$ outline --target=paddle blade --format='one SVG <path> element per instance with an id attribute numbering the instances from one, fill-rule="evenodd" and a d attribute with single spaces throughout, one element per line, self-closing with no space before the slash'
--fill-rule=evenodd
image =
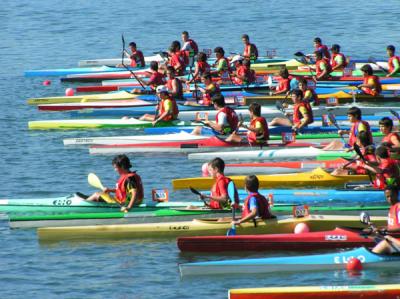
<path id="1" fill-rule="evenodd" d="M 284 110 L 283 103 L 280 101 L 276 101 L 276 108 L 283 113 L 285 112 Z"/>
<path id="2" fill-rule="evenodd" d="M 337 122 L 334 114 L 330 112 L 328 114 L 329 121 L 339 130 L 340 130 L 340 128 Z"/>
<path id="3" fill-rule="evenodd" d="M 231 200 L 231 202 L 235 203 L 235 200 L 236 188 L 233 182 L 234 181 L 230 181 L 227 188 L 227 192 L 230 200 Z"/>
<path id="4" fill-rule="evenodd" d="M 370 216 L 367 212 L 364 212 L 360 213 L 360 222 L 364 224 L 369 225 L 371 223 Z"/>
<path id="5" fill-rule="evenodd" d="M 236 235 L 236 227 L 234 223 L 231 228 L 228 230 L 226 235 L 228 236 L 232 236 Z"/>
<path id="6" fill-rule="evenodd" d="M 392 109 L 390 109 L 390 113 L 394 116 L 400 121 L 400 117 L 399 113 Z"/>
<path id="7" fill-rule="evenodd" d="M 189 187 L 190 191 L 194 194 L 199 195 L 197 196 L 201 196 L 201 193 L 197 190 L 191 187 Z"/>
<path id="8" fill-rule="evenodd" d="M 303 57 L 306 55 L 300 51 L 299 51 L 295 53 L 294 52 L 294 56 L 299 57 Z"/>
<path id="9" fill-rule="evenodd" d="M 88 183 L 92 186 L 101 190 L 105 189 L 101 182 L 97 175 L 93 173 L 89 173 L 88 176 Z"/>

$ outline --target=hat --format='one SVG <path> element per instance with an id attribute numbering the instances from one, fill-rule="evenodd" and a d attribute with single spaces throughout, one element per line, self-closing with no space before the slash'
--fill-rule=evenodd
<path id="1" fill-rule="evenodd" d="M 243 61 L 245 59 L 240 55 L 236 55 L 232 58 L 231 63 L 234 63 L 239 61 Z"/>
<path id="2" fill-rule="evenodd" d="M 168 93 L 168 90 L 166 86 L 164 85 L 159 85 L 158 87 L 157 85 L 156 92 L 157 93 Z"/>

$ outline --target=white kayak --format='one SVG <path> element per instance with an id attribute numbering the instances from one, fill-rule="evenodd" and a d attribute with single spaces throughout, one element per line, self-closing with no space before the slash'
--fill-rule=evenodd
<path id="1" fill-rule="evenodd" d="M 109 66 L 114 66 L 120 64 L 121 64 L 122 60 L 120 56 L 119 58 L 99 59 L 81 60 L 78 62 L 78 66 L 81 67 L 85 67 L 104 66 L 102 65 Z M 159 54 L 155 54 L 157 55 L 149 56 L 145 56 L 145 61 L 148 65 L 151 61 L 155 61 L 160 62 L 165 61 L 163 57 Z M 130 65 L 131 61 L 131 59 L 127 58 L 124 59 L 124 64 L 129 65 Z"/>

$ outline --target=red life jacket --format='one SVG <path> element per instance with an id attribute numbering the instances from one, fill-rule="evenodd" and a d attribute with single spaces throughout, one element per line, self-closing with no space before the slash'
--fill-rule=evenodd
<path id="1" fill-rule="evenodd" d="M 280 77 L 279 82 L 276 88 L 276 92 L 277 92 L 286 91 L 284 90 L 289 91 L 290 89 L 290 83 L 291 79 L 289 78 L 281 78 Z"/>
<path id="2" fill-rule="evenodd" d="M 364 175 L 369 173 L 368 172 L 363 166 L 365 165 L 365 162 L 358 160 L 357 159 L 355 170 L 356 174 Z M 368 152 L 364 149 L 366 148 L 362 148 L 361 151 L 362 152 L 364 157 L 367 162 L 375 162 L 377 161 L 376 157 L 374 153 Z"/>
<path id="3" fill-rule="evenodd" d="M 258 193 L 250 193 L 244 201 L 242 215 L 242 219 L 251 213 L 250 206 L 250 199 L 251 197 L 255 197 L 257 202 L 258 213 L 257 217 L 258 216 L 263 219 L 268 219 L 272 218 L 272 215 L 270 211 L 269 204 L 268 200 L 265 197 Z"/>
<path id="4" fill-rule="evenodd" d="M 177 85 L 177 91 L 176 98 L 179 99 L 183 99 L 183 89 L 182 82 L 177 78 L 173 78 L 175 79 L 168 79 L 166 84 L 169 91 L 172 91 L 173 89 L 173 81 L 176 81 Z"/>
<path id="5" fill-rule="evenodd" d="M 330 72 L 331 74 L 332 69 L 329 60 L 327 58 L 323 58 L 320 60 L 316 61 L 316 75 L 318 76 L 324 71 L 321 68 L 321 64 L 324 62 L 326 65 L 327 70 L 327 74 L 328 76 Z"/>
<path id="6" fill-rule="evenodd" d="M 327 46 L 325 45 L 321 45 L 323 44 L 319 45 L 320 46 L 316 47 L 316 51 L 318 51 L 322 52 L 323 56 L 325 56 L 325 58 L 330 59 L 331 55 L 330 54 Z"/>
<path id="7" fill-rule="evenodd" d="M 336 53 L 338 54 L 332 54 L 331 61 L 330 59 L 331 67 L 333 68 L 337 66 L 337 62 L 336 62 L 335 58 L 338 56 L 342 57 L 343 61 L 343 63 L 341 67 L 345 68 L 347 65 L 347 61 L 345 56 L 341 53 Z"/>
<path id="8" fill-rule="evenodd" d="M 393 72 L 394 68 L 394 64 L 393 61 L 396 60 L 400 63 L 400 57 L 396 56 L 393 56 L 389 58 L 388 63 L 388 71 L 389 73 Z"/>
<path id="9" fill-rule="evenodd" d="M 218 84 L 214 83 L 211 84 L 214 85 L 215 88 L 213 92 L 209 89 L 207 89 L 208 91 L 208 92 L 203 94 L 203 104 L 204 106 L 208 106 L 212 105 L 212 101 L 211 98 L 215 95 L 220 93 L 220 89 Z"/>
<path id="10" fill-rule="evenodd" d="M 181 66 L 182 67 L 177 70 L 176 69 L 176 74 L 179 76 L 183 75 L 186 65 L 183 51 L 178 51 L 174 53 L 173 53 L 170 58 L 170 65 L 175 68 L 179 63 Z"/>
<path id="11" fill-rule="evenodd" d="M 400 229 L 400 220 L 398 216 L 400 211 L 400 204 L 399 202 L 394 205 L 391 206 L 388 215 L 388 224 L 387 226 L 388 230 L 396 230 Z"/>
<path id="12" fill-rule="evenodd" d="M 164 105 L 166 100 L 171 100 L 173 106 L 173 110 L 172 115 L 170 114 L 164 117 L 163 120 L 165 121 L 169 121 L 177 119 L 179 112 L 179 110 L 175 100 L 171 97 L 170 97 L 167 99 L 161 100 L 158 107 L 159 113 L 159 115 L 161 115 L 166 111 Z"/>
<path id="13" fill-rule="evenodd" d="M 152 87 L 155 88 L 160 85 L 164 85 L 165 83 L 164 75 L 160 73 L 157 71 L 158 72 L 153 72 L 150 78 L 148 83 L 151 84 Z"/>
<path id="14" fill-rule="evenodd" d="M 364 84 L 368 84 L 368 82 L 371 78 L 373 80 L 375 88 L 363 87 L 362 88 L 363 92 L 372 96 L 376 96 L 380 94 L 382 91 L 382 87 L 378 76 L 374 75 L 368 75 L 364 77 L 363 85 Z"/>
<path id="15" fill-rule="evenodd" d="M 315 106 L 318 106 L 320 103 L 319 99 L 317 94 L 313 88 L 307 88 L 305 92 L 304 90 L 303 95 L 304 97 L 307 90 L 308 91 L 310 91 L 312 95 L 311 98 L 312 99 L 307 99 L 307 102 L 311 103 L 313 102 Z"/>
<path id="16" fill-rule="evenodd" d="M 359 131 L 358 133 L 358 128 L 361 122 L 367 129 L 367 133 L 368 137 L 371 144 L 373 143 L 373 139 L 369 124 L 367 121 L 360 120 L 362 121 L 358 121 L 352 124 L 349 135 L 349 145 L 352 146 L 356 143 L 356 141 Z"/>
<path id="17" fill-rule="evenodd" d="M 234 132 L 237 128 L 239 121 L 238 117 L 235 111 L 231 108 L 227 106 L 226 106 L 221 109 L 220 109 L 216 115 L 216 121 L 218 124 L 218 118 L 220 113 L 225 113 L 227 117 L 227 120 L 229 127 L 223 129 L 222 133 L 230 133 Z"/>
<path id="18" fill-rule="evenodd" d="M 228 196 L 228 185 L 231 181 L 231 179 L 222 175 L 218 175 L 216 179 L 216 181 L 211 190 L 211 196 L 218 197 L 222 196 L 222 194 L 227 194 Z M 215 209 L 223 209 L 224 207 L 228 207 L 229 202 L 228 204 L 224 205 L 217 201 L 211 200 L 209 202 L 210 208 Z M 239 203 L 239 198 L 237 190 L 235 188 L 235 195 L 234 202 L 237 206 Z M 224 186 L 222 188 L 224 189 L 220 189 L 221 187 L 220 185 Z"/>
<path id="19" fill-rule="evenodd" d="M 298 125 L 304 117 L 301 112 L 300 109 L 300 107 L 304 107 L 307 111 L 309 116 L 309 121 L 307 124 L 307 125 L 313 123 L 313 114 L 312 109 L 309 103 L 307 102 L 302 102 L 298 104 L 295 104 L 293 108 L 294 109 L 293 116 L 293 124 Z"/>
<path id="20" fill-rule="evenodd" d="M 197 43 L 193 40 L 192 39 L 188 39 L 187 42 L 189 42 L 190 46 L 192 49 L 194 53 L 194 55 L 197 55 L 199 51 Z"/>
<path id="21" fill-rule="evenodd" d="M 199 72 L 198 76 L 200 76 L 204 74 L 205 73 L 210 71 L 210 65 L 206 62 L 199 61 L 198 63 L 197 61 Z"/>
<path id="22" fill-rule="evenodd" d="M 400 139 L 400 135 L 395 132 L 390 132 L 390 133 L 382 138 L 381 143 L 387 143 L 390 147 L 394 146 L 393 142 L 391 141 L 392 137 L 396 137 L 399 141 Z"/>
<path id="23" fill-rule="evenodd" d="M 141 178 L 136 172 L 130 172 L 121 176 L 117 182 L 116 187 L 116 198 L 117 202 L 121 204 L 125 203 L 127 198 L 126 189 L 125 185 L 127 180 L 131 177 L 134 177 L 136 184 L 136 191 L 137 195 L 136 195 L 138 200 L 141 201 L 143 200 L 144 194 L 143 186 Z"/>
<path id="24" fill-rule="evenodd" d="M 255 44 L 251 44 L 245 45 L 243 56 L 250 59 L 251 60 L 256 60 L 258 57 L 258 50 Z M 251 53 L 251 47 L 253 47 L 254 51 L 255 52 Z"/>
<path id="25" fill-rule="evenodd" d="M 143 54 L 142 51 L 137 50 L 130 56 L 131 62 L 130 66 L 133 67 L 145 67 L 145 59 Z"/>
<path id="26" fill-rule="evenodd" d="M 249 131 L 247 136 L 248 140 L 251 144 L 261 144 L 266 143 L 269 139 L 270 138 L 269 133 L 268 124 L 265 118 L 263 117 L 257 117 L 251 121 L 249 126 L 254 128 L 257 122 L 261 122 L 263 129 L 263 133 L 259 135 L 252 131 Z"/>
<path id="27" fill-rule="evenodd" d="M 375 177 L 374 183 L 374 187 L 378 189 L 385 189 L 388 184 L 388 180 L 394 181 L 390 183 L 399 186 L 400 176 L 400 171 L 398 162 L 399 161 L 388 158 L 389 159 L 381 159 L 381 164 L 380 162 L 379 168 L 384 171 L 381 173 L 377 173 Z"/>

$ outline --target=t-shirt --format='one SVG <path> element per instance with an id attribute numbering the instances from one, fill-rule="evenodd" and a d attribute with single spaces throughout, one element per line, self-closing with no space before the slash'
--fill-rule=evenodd
<path id="1" fill-rule="evenodd" d="M 229 126 L 229 123 L 228 122 L 226 113 L 222 112 L 221 111 L 218 115 L 217 124 L 218 124 L 224 127 L 227 126 Z"/>
<path id="2" fill-rule="evenodd" d="M 341 65 L 344 61 L 344 60 L 342 55 L 336 55 L 334 59 L 336 61 L 336 65 Z"/>
<path id="3" fill-rule="evenodd" d="M 165 100 L 164 101 L 164 110 L 167 111 L 171 113 L 173 110 L 173 104 L 171 100 L 169 99 Z"/>
<path id="4" fill-rule="evenodd" d="M 217 66 L 216 67 L 217 71 L 221 71 L 228 70 L 228 66 L 226 60 L 227 59 L 221 58 L 218 62 Z"/>
<path id="5" fill-rule="evenodd" d="M 132 190 L 137 189 L 137 183 L 135 179 L 136 178 L 132 176 L 132 177 L 127 178 L 125 182 L 125 188 L 127 196 L 127 201 L 128 201 L 132 198 L 130 198 Z"/>

